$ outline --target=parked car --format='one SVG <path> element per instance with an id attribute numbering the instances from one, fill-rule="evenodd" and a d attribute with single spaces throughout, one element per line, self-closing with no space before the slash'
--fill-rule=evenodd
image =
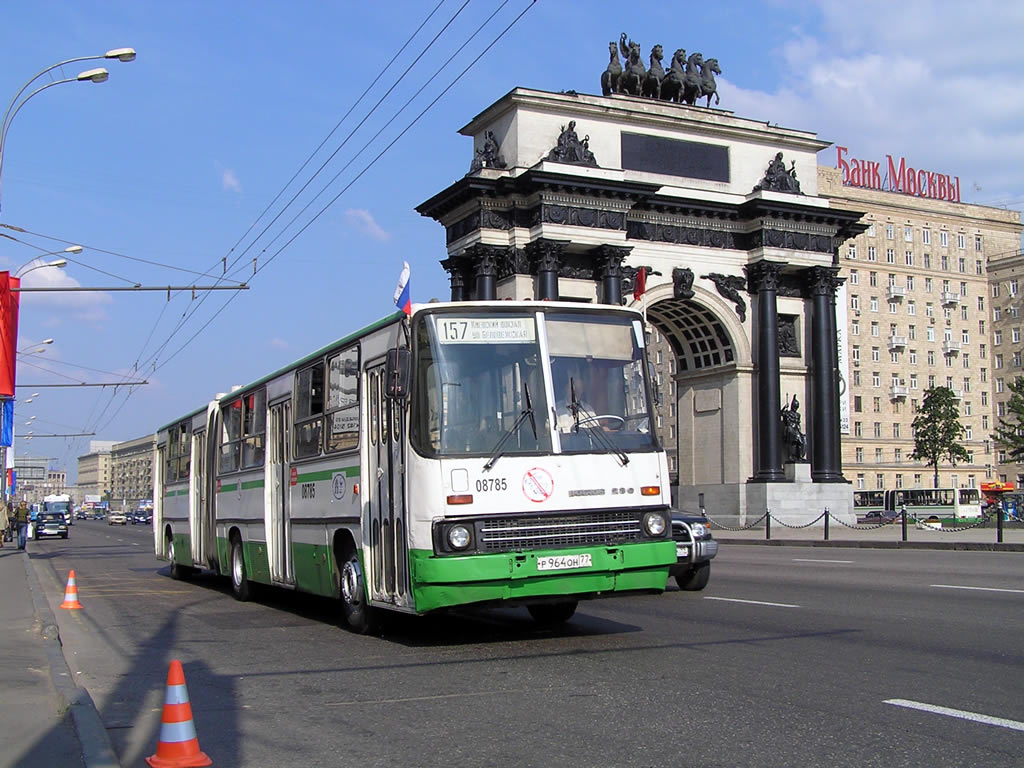
<path id="1" fill-rule="evenodd" d="M 700 514 L 676 510 L 672 510 L 672 536 L 676 543 L 677 563 L 669 569 L 670 576 L 674 577 L 680 589 L 691 591 L 703 590 L 709 582 L 711 561 L 718 553 L 718 543 L 713 538 L 707 518 Z"/>
<path id="2" fill-rule="evenodd" d="M 127 518 L 124 511 L 111 511 L 107 516 L 108 525 L 118 524 L 123 525 L 127 525 Z"/>
<path id="3" fill-rule="evenodd" d="M 55 536 L 66 539 L 68 538 L 68 527 L 62 513 L 58 512 L 41 512 L 37 517 L 35 526 L 34 539 Z"/>

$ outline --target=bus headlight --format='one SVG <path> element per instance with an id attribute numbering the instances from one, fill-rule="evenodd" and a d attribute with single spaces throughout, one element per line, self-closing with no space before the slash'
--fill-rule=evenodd
<path id="1" fill-rule="evenodd" d="M 644 515 L 642 522 L 645 532 L 652 537 L 660 537 L 665 533 L 666 527 L 666 520 L 664 515 L 660 512 L 649 512 Z"/>
<path id="2" fill-rule="evenodd" d="M 464 550 L 469 546 L 471 539 L 470 531 L 466 526 L 460 524 L 449 527 L 447 534 L 447 540 L 452 549 L 457 550 Z"/>

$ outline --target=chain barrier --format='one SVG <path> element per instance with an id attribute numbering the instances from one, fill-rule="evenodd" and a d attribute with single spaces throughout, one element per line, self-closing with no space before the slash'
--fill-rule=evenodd
<path id="1" fill-rule="evenodd" d="M 916 528 L 933 530 L 944 533 L 956 533 L 970 530 L 981 527 L 988 523 L 990 516 L 988 513 L 982 513 L 982 518 L 976 523 L 960 527 L 946 527 L 939 522 L 938 528 L 931 524 L 937 521 L 926 518 L 922 519 L 912 514 L 908 515 L 908 520 L 913 520 Z"/>
<path id="2" fill-rule="evenodd" d="M 767 512 L 759 518 L 746 526 L 738 527 L 730 527 L 715 520 L 704 511 L 704 515 L 712 525 L 726 530 L 739 532 L 738 531 L 750 530 L 766 519 L 771 513 Z"/>
<path id="3" fill-rule="evenodd" d="M 824 512 L 813 520 L 803 525 L 789 525 L 773 515 L 771 516 L 773 521 L 786 528 L 793 529 L 804 529 L 809 527 L 820 521 L 829 513 Z"/>
<path id="4" fill-rule="evenodd" d="M 842 520 L 829 512 L 829 517 L 834 521 L 849 529 L 860 530 L 877 530 L 896 523 L 899 521 L 898 517 L 891 520 L 872 525 L 854 524 L 850 524 Z"/>

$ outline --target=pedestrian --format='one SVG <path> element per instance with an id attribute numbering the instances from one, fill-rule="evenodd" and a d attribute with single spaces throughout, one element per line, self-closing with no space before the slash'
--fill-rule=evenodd
<path id="1" fill-rule="evenodd" d="M 4 502 L 0 501 L 0 523 L 2 528 L 2 532 L 0 532 L 0 548 L 3 548 L 5 542 L 8 538 L 8 528 L 10 523 L 7 504 Z"/>
<path id="2" fill-rule="evenodd" d="M 15 512 L 15 524 L 17 528 L 18 542 L 18 549 L 23 551 L 26 547 L 26 542 L 28 533 L 29 519 L 30 511 L 26 502 L 23 499 L 19 504 Z"/>

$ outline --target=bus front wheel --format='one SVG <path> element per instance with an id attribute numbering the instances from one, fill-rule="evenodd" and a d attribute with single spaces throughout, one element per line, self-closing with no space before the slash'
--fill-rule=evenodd
<path id="1" fill-rule="evenodd" d="M 250 596 L 250 585 L 247 578 L 241 539 L 236 538 L 232 540 L 231 553 L 231 576 L 232 590 L 234 597 L 238 600 L 243 602 L 248 600 Z"/>
<path id="2" fill-rule="evenodd" d="M 557 626 L 566 622 L 574 615 L 579 601 L 569 601 L 553 603 L 540 603 L 527 606 L 528 610 L 533 619 L 540 625 L 549 627 Z"/>
<path id="3" fill-rule="evenodd" d="M 350 551 L 342 565 L 340 576 L 340 588 L 342 612 L 345 625 L 349 630 L 357 634 L 367 634 L 373 632 L 376 628 L 376 611 L 368 604 L 365 583 L 357 555 L 354 551 Z"/>

